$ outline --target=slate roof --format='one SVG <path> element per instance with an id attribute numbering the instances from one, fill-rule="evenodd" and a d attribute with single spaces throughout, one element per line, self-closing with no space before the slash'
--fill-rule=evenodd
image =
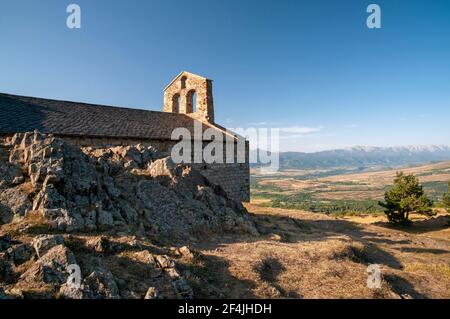
<path id="1" fill-rule="evenodd" d="M 193 135 L 194 122 L 198 121 L 184 114 L 170 113 L 100 105 L 54 100 L 5 94 L 0 93 L 0 134 L 7 134 L 37 130 L 41 132 L 64 136 L 76 136 L 97 137 L 151 139 L 170 139 L 172 131 L 176 128 L 181 127 L 188 128 Z M 222 132 L 221 126 L 212 126 Z M 203 129 L 211 127 L 203 124 Z"/>

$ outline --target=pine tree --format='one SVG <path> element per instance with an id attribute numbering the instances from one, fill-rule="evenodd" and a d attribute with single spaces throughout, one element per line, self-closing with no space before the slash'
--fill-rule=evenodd
<path id="1" fill-rule="evenodd" d="M 432 203 L 425 194 L 422 187 L 419 183 L 418 179 L 413 175 L 406 175 L 402 172 L 398 172 L 394 180 L 394 184 L 392 188 L 385 192 L 384 199 L 385 197 L 385 202 L 380 202 L 380 205 L 385 208 L 385 213 L 390 223 L 406 225 L 410 224 L 409 217 L 410 213 L 416 213 L 431 216 L 432 214 Z"/>

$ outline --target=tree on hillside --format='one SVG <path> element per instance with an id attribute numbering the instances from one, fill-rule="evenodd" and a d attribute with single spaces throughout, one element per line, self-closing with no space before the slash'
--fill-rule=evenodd
<path id="1" fill-rule="evenodd" d="M 448 193 L 444 194 L 443 195 L 442 202 L 444 206 L 450 214 L 450 183 L 449 181 L 448 188 Z"/>
<path id="2" fill-rule="evenodd" d="M 379 202 L 380 205 L 385 208 L 385 213 L 390 223 L 406 225 L 410 224 L 409 215 L 412 213 L 424 214 L 429 216 L 433 215 L 432 210 L 432 203 L 424 193 L 422 185 L 420 185 L 418 179 L 413 175 L 406 175 L 402 172 L 397 172 L 393 187 L 386 191 L 384 197 L 386 202 Z"/>

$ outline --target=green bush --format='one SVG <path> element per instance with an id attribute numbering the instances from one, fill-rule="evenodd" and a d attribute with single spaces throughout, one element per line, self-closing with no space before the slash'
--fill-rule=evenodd
<path id="1" fill-rule="evenodd" d="M 384 207 L 386 216 L 391 223 L 406 225 L 410 224 L 409 217 L 411 213 L 423 214 L 429 216 L 433 215 L 432 208 L 432 202 L 424 193 L 422 185 L 420 185 L 418 179 L 413 175 L 406 175 L 402 172 L 398 172 L 394 180 L 394 184 L 390 189 L 386 191 L 384 197 L 386 202 L 379 202 L 380 206 Z"/>

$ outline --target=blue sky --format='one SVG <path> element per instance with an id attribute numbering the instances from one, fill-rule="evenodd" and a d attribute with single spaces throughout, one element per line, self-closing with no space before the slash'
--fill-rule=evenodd
<path id="1" fill-rule="evenodd" d="M 196 0 L 186 1 L 44 0 L 40 1 L 2 0 L 0 4 L 0 92 L 150 109 L 161 110 L 164 86 L 183 69 L 209 77 L 214 80 L 216 122 L 231 128 L 257 126 L 285 128 L 280 142 L 282 150 L 311 151 L 361 145 L 450 144 L 450 1 L 350 0 L 332 1 Z M 79 4 L 82 11 L 82 29 L 72 31 L 66 27 L 66 7 L 71 3 Z M 380 4 L 382 12 L 382 29 L 371 30 L 366 27 L 366 6 L 371 3 Z"/>

